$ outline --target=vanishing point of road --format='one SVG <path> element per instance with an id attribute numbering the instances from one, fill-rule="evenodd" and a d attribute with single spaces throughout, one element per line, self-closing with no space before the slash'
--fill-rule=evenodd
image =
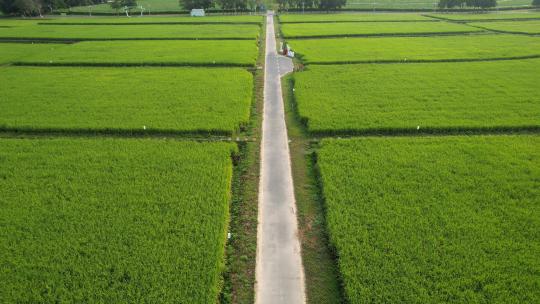
<path id="1" fill-rule="evenodd" d="M 295 202 L 287 130 L 285 120 L 280 76 L 292 71 L 292 61 L 277 54 L 272 11 L 267 14 L 264 95 L 264 106 L 261 151 L 261 174 L 259 190 L 259 214 L 256 277 L 256 304 L 305 304 L 304 277 L 298 233 Z"/>

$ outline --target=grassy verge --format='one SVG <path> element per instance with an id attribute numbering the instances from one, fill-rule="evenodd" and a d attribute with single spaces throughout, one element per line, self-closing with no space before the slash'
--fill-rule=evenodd
<path id="1" fill-rule="evenodd" d="M 310 143 L 305 125 L 300 121 L 295 108 L 292 75 L 282 77 L 282 89 L 286 122 L 289 141 L 289 146 L 296 204 L 299 236 L 301 244 L 302 258 L 304 272 L 307 303 L 344 303 L 344 299 L 338 272 L 334 251 L 330 249 L 326 229 L 324 211 L 313 161 L 314 152 Z M 278 18 L 274 19 L 276 38 L 276 46 L 279 47 L 281 39 Z M 299 70 L 302 66 L 301 62 L 295 59 L 295 70 Z"/>
<path id="2" fill-rule="evenodd" d="M 285 77 L 282 81 L 282 89 L 284 93 L 285 110 L 286 120 L 290 142 L 289 144 L 295 195 L 298 213 L 298 222 L 302 252 L 302 257 L 305 274 L 306 293 L 308 303 L 344 303 L 343 299 L 336 261 L 334 253 L 328 245 L 323 202 L 320 195 L 314 166 L 312 145 L 308 139 L 306 131 L 297 117 L 294 107 L 291 82 L 290 77 Z"/>
<path id="3" fill-rule="evenodd" d="M 260 136 L 262 120 L 262 113 L 264 98 L 264 78 L 265 28 L 264 25 L 261 29 L 259 52 L 257 66 L 262 68 L 254 70 L 254 87 L 250 121 L 247 130 L 242 134 L 255 140 L 240 145 L 239 154 L 240 161 L 236 164 L 233 175 L 230 231 L 231 236 L 226 249 L 226 264 L 225 283 L 221 298 L 221 303 L 253 303 L 254 294 L 257 236 L 257 224 L 258 204 L 260 141 Z"/>

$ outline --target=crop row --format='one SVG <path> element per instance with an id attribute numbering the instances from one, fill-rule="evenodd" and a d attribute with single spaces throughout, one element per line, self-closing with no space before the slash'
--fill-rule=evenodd
<path id="1" fill-rule="evenodd" d="M 8 27 L 0 27 L 0 39 L 27 40 L 83 40 L 126 40 L 145 39 L 149 40 L 164 39 L 255 39 L 259 36 L 260 26 L 255 24 L 239 24 L 235 25 L 225 24 L 206 24 L 196 25 L 186 24 L 158 25 L 156 24 L 144 25 L 137 24 L 128 26 L 104 25 L 67 25 L 63 26 L 55 25 L 32 25 Z"/>
<path id="2" fill-rule="evenodd" d="M 4 303 L 151 303 L 215 303 L 219 293 L 228 220 L 228 211 L 232 170 L 231 155 L 236 149 L 234 145 L 223 143 L 200 143 L 150 139 L 0 139 L 0 240 L 0 297 Z"/>
<path id="3" fill-rule="evenodd" d="M 539 86 L 537 85 L 540 59 L 523 60 L 455 63 L 368 64 L 356 65 L 309 66 L 308 70 L 294 75 L 294 92 L 298 113 L 307 125 L 308 131 L 318 134 L 356 134 L 385 131 L 392 132 L 423 130 L 455 130 L 517 128 L 536 128 L 540 126 Z"/>
<path id="4" fill-rule="evenodd" d="M 537 254 L 540 250 L 540 136 L 474 136 L 470 137 L 371 138 L 348 140 L 325 139 L 317 153 L 327 213 L 326 217 L 331 242 L 337 250 L 339 268 L 343 279 L 346 297 L 350 303 L 534 303 L 540 298 L 540 291 L 537 287 L 540 264 Z"/>
<path id="5" fill-rule="evenodd" d="M 122 25 L 126 24 L 161 24 L 165 25 L 172 24 L 215 24 L 262 24 L 262 16 L 248 15 L 243 16 L 206 16 L 203 18 L 195 18 L 187 16 L 178 16 L 172 17 L 166 16 L 140 17 L 134 16 L 131 18 L 105 17 L 83 18 L 76 18 L 72 17 L 68 18 L 56 18 L 44 20 L 38 20 L 38 24 L 52 24 L 63 25 L 86 24 L 88 25 L 93 24 Z"/>
<path id="6" fill-rule="evenodd" d="M 431 14 L 427 16 L 432 16 L 438 18 L 456 21 L 475 21 L 498 20 L 503 21 L 507 20 L 512 21 L 517 20 L 540 19 L 540 13 L 532 11 L 524 11 L 522 12 L 500 13 L 478 14 Z"/>
<path id="7" fill-rule="evenodd" d="M 480 28 L 493 31 L 506 33 L 527 34 L 536 35 L 540 34 L 540 20 L 535 20 L 531 21 L 507 22 L 483 22 L 470 23 L 470 25 Z"/>
<path id="8" fill-rule="evenodd" d="M 432 21 L 434 19 L 417 14 L 407 14 L 385 13 L 379 13 L 375 14 L 371 13 L 351 13 L 347 14 L 283 14 L 279 15 L 279 19 L 280 23 L 314 23 L 337 22 L 359 22 L 382 21 L 390 21 L 394 22 L 403 21 Z"/>
<path id="9" fill-rule="evenodd" d="M 439 34 L 463 34 L 484 31 L 475 27 L 471 27 L 463 24 L 440 22 L 361 22 L 356 23 L 285 23 L 281 25 L 281 31 L 285 39 L 300 38 L 337 37 L 368 36 L 387 35 L 424 34 L 428 35 Z"/>
<path id="10" fill-rule="evenodd" d="M 0 63 L 51 64 L 49 65 L 62 64 L 80 65 L 89 64 L 132 65 L 193 65 L 254 66 L 258 55 L 258 49 L 257 42 L 248 40 L 236 41 L 191 40 L 187 41 L 145 41 L 90 41 L 71 44 L 38 44 L 0 43 Z"/>
<path id="11" fill-rule="evenodd" d="M 333 63 L 333 64 L 363 62 L 429 61 L 489 59 L 497 59 L 536 56 L 540 56 L 540 40 L 535 37 L 512 35 L 468 35 L 462 36 L 412 37 L 394 37 L 360 38 L 341 39 L 337 38 L 327 39 L 309 39 L 289 40 L 288 42 L 306 64 Z"/>
<path id="12" fill-rule="evenodd" d="M 253 75 L 245 70 L 237 68 L 104 68 L 14 67 L 2 67 L 0 71 L 0 83 L 2 83 L 2 93 L 0 105 L 0 127 L 9 130 L 94 131 L 141 132 L 207 133 L 230 135 L 248 121 L 249 117 L 253 86 Z"/>

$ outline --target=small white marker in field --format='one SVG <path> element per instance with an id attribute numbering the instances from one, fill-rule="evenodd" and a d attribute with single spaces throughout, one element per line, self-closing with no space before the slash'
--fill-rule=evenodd
<path id="1" fill-rule="evenodd" d="M 144 124 L 143 129 L 146 130 L 146 126 Z"/>
<path id="2" fill-rule="evenodd" d="M 295 91 L 295 88 L 293 88 L 293 91 Z"/>
<path id="3" fill-rule="evenodd" d="M 227 234 L 227 239 L 230 239 L 232 235 L 230 232 L 228 233 Z"/>
<path id="4" fill-rule="evenodd" d="M 420 126 L 417 126 L 417 130 L 421 129 L 420 128 Z"/>

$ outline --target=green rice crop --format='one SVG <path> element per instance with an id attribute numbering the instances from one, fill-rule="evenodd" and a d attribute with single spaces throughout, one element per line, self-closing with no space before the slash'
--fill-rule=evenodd
<path id="1" fill-rule="evenodd" d="M 345 293 L 349 303 L 535 303 L 540 300 L 538 284 L 540 241 L 540 136 L 467 136 L 461 137 L 371 138 L 348 140 L 323 140 L 321 149 L 317 153 L 326 208 L 326 218 L 331 242 L 337 250 L 339 268 L 343 279 Z"/>
<path id="2" fill-rule="evenodd" d="M 506 22 L 485 22 L 469 23 L 473 26 L 477 26 L 484 29 L 496 31 L 500 32 L 515 33 L 536 34 L 540 34 L 540 20 L 535 20 L 533 21 Z"/>
<path id="3" fill-rule="evenodd" d="M 0 27 L 20 27 L 25 26 L 36 25 L 40 22 L 44 21 L 44 19 L 26 19 L 6 18 L 0 18 Z"/>
<path id="4" fill-rule="evenodd" d="M 68 40 L 111 40 L 115 39 L 119 40 L 126 39 L 253 39 L 257 38 L 260 30 L 259 25 L 253 25 L 241 24 L 237 25 L 217 24 L 185 25 L 164 25 L 133 25 L 129 26 L 107 25 L 74 25 L 70 26 L 46 25 L 41 25 L 7 28 L 0 28 L 0 39 L 45 39 Z"/>
<path id="5" fill-rule="evenodd" d="M 489 58 L 511 58 L 527 56 L 540 56 L 540 38 L 517 35 L 468 35 L 461 36 L 411 37 L 391 37 L 336 39 L 303 39 L 288 41 L 289 45 L 300 55 L 304 63 L 340 63 L 386 61 L 422 61 L 482 59 Z"/>
<path id="6" fill-rule="evenodd" d="M 4 64 L 19 60 L 27 57 L 34 54 L 39 54 L 51 49 L 59 49 L 67 45 L 61 44 L 40 44 L 18 43 L 0 43 L 0 64 Z"/>
<path id="7" fill-rule="evenodd" d="M 352 22 L 375 21 L 408 21 L 429 20 L 433 20 L 418 14 L 412 14 L 380 13 L 349 13 L 345 14 L 282 14 L 278 16 L 281 23 L 307 23 L 330 22 Z"/>
<path id="8" fill-rule="evenodd" d="M 173 41 L 144 41 L 102 41 L 82 42 L 57 48 L 57 46 L 46 48 L 42 51 L 31 56 L 21 57 L 17 62 L 44 64 L 109 64 L 113 65 L 132 64 L 190 65 L 220 65 L 251 66 L 255 65 L 258 53 L 257 42 L 248 40 L 236 41 L 195 40 Z"/>
<path id="9" fill-rule="evenodd" d="M 147 132 L 204 133 L 231 134 L 248 121 L 252 96 L 252 74 L 241 68 L 125 68 L 7 67 L 2 67 L 0 71 L 0 82 L 2 86 L 2 93 L 0 97 L 0 128 L 40 130 L 96 131 L 139 132 Z"/>
<path id="10" fill-rule="evenodd" d="M 500 20 L 527 19 L 540 19 L 540 13 L 532 11 L 524 11 L 522 12 L 511 12 L 489 13 L 480 13 L 458 14 L 429 14 L 432 16 L 445 19 L 461 21 L 482 20 Z"/>
<path id="11" fill-rule="evenodd" d="M 198 17 L 180 16 L 176 16 L 172 17 L 168 16 L 147 16 L 141 17 L 135 16 L 128 18 L 124 16 L 114 17 L 96 17 L 90 18 L 86 17 L 82 18 L 72 17 L 60 17 L 52 19 L 43 20 L 40 24 L 47 24 L 51 23 L 56 24 L 143 24 L 148 23 L 152 24 L 154 23 L 173 24 L 180 23 L 178 24 L 207 23 L 249 23 L 258 24 L 262 23 L 263 19 L 261 16 L 252 16 L 248 15 L 238 16 L 207 16 L 203 18 Z"/>
<path id="12" fill-rule="evenodd" d="M 308 70 L 294 75 L 295 83 L 295 97 L 299 115 L 306 123 L 310 132 L 325 134 L 343 134 L 386 131 L 392 132 L 422 130 L 435 130 L 439 131 L 456 130 L 540 127 L 540 88 L 538 84 L 538 72 L 540 68 L 540 59 L 522 60 L 478 62 L 440 63 L 379 64 L 309 66 Z"/>
<path id="13" fill-rule="evenodd" d="M 372 9 L 370 10 L 379 9 L 428 9 L 432 10 L 437 8 L 438 0 L 425 0 L 421 1 L 413 0 L 377 0 L 376 2 L 364 1 L 347 1 L 346 8 L 353 9 Z M 530 6 L 531 1 L 527 0 L 502 0 L 497 2 L 497 7 L 507 7 Z M 477 9 L 471 9 L 471 11 L 477 12 Z"/>
<path id="14" fill-rule="evenodd" d="M 231 154 L 236 149 L 234 145 L 225 143 L 199 143 L 168 140 L 132 139 L 0 139 L 0 264 L 0 299 L 5 303 L 214 303 L 219 295 L 228 220 L 228 211 L 232 170 Z"/>
<path id="15" fill-rule="evenodd" d="M 420 34 L 436 34 L 465 33 L 482 31 L 481 29 L 461 24 L 442 22 L 364 22 L 360 23 L 324 23 L 312 24 L 306 23 L 290 24 L 286 23 L 281 25 L 281 30 L 285 38 L 293 38 L 340 37 L 354 36 L 387 35 Z"/>

